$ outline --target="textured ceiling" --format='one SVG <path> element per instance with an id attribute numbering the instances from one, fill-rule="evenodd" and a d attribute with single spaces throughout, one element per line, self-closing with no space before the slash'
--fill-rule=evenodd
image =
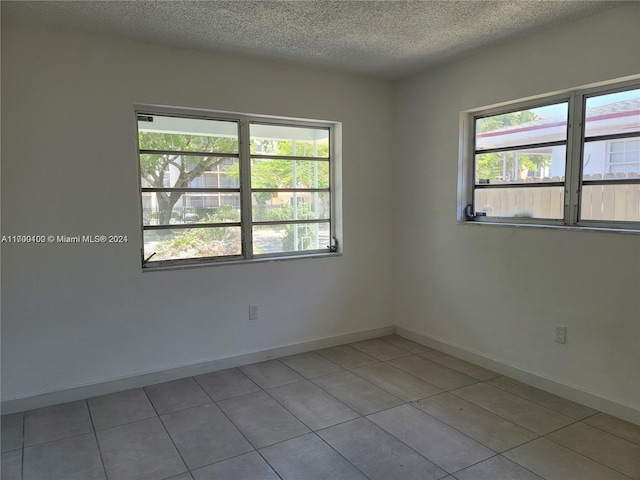
<path id="1" fill-rule="evenodd" d="M 537 0 L 483 1 L 373 1 L 333 1 L 317 0 L 295 1 L 95 1 L 1 2 L 3 21 L 24 22 L 117 35 L 159 44 L 264 57 L 364 73 L 387 78 L 399 78 L 426 68 L 526 34 L 628 2 L 581 0 L 559 1 Z"/>

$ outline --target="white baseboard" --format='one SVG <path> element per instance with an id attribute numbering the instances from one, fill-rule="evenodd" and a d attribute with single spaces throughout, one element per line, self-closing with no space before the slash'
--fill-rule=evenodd
<path id="1" fill-rule="evenodd" d="M 3 400 L 0 408 L 3 415 L 74 401 L 81 400 L 125 390 L 142 387 L 183 378 L 267 360 L 378 337 L 392 334 L 394 330 L 393 326 L 329 337 L 301 343 L 277 347 L 269 349 L 180 366 L 166 370 L 149 372 L 74 387 L 61 390 L 46 392 L 34 395 Z"/>
<path id="2" fill-rule="evenodd" d="M 521 368 L 470 350 L 450 344 L 435 338 L 420 334 L 396 325 L 395 330 L 396 334 L 443 352 L 510 377 L 530 385 L 625 420 L 640 425 L 640 410 L 628 405 L 622 404 L 576 387 L 553 380 L 525 370 Z"/>

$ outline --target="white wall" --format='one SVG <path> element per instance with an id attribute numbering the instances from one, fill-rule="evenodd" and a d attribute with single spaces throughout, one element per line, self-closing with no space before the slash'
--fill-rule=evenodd
<path id="1" fill-rule="evenodd" d="M 2 400 L 9 400 L 208 360 L 392 325 L 390 286 L 392 205 L 384 200 L 392 172 L 392 82 L 268 61 L 176 49 L 86 34 L 2 24 L 2 234 L 128 235 L 129 243 L 122 245 L 2 245 Z M 133 104 L 139 102 L 340 121 L 343 125 L 344 256 L 324 258 L 141 273 L 135 130 Z M 248 323 L 248 304 L 258 304 L 261 319 Z"/>
<path id="2" fill-rule="evenodd" d="M 396 100 L 397 118 L 396 207 L 395 318 L 397 326 L 481 355 L 632 408 L 640 407 L 640 241 L 637 235 L 611 233 L 456 224 L 459 112 L 469 109 L 640 73 L 640 4 L 636 3 L 557 27 L 407 79 L 398 85 Z M 567 325 L 567 344 L 554 343 L 555 323 Z"/>

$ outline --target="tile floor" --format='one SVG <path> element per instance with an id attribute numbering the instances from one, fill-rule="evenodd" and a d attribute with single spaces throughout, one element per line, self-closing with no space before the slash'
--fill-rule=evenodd
<path id="1" fill-rule="evenodd" d="M 215 480 L 329 480 L 350 479 L 393 480 L 434 479 L 463 480 L 640 480 L 640 427 L 529 386 L 395 335 L 331 348 L 99 397 L 2 417 L 2 480 Z"/>

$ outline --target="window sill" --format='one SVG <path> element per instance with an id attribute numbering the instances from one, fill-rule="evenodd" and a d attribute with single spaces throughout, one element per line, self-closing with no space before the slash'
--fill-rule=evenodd
<path id="1" fill-rule="evenodd" d="M 640 229 L 629 229 L 606 227 L 584 226 L 576 226 L 556 225 L 529 223 L 525 224 L 521 223 L 494 222 L 486 221 L 477 222 L 475 221 L 457 221 L 457 225 L 478 226 L 502 227 L 519 228 L 538 228 L 569 231 L 596 232 L 619 233 L 636 235 L 640 233 Z"/>
<path id="2" fill-rule="evenodd" d="M 212 267 L 219 266 L 225 266 L 245 264 L 252 264 L 270 262 L 275 262 L 305 259 L 313 259 L 342 256 L 342 252 L 329 252 L 325 253 L 319 253 L 300 255 L 292 255 L 276 257 L 266 257 L 250 259 L 219 261 L 214 260 L 205 262 L 169 265 L 148 266 L 142 268 L 142 272 L 152 272 L 172 270 L 177 270 Z"/>

